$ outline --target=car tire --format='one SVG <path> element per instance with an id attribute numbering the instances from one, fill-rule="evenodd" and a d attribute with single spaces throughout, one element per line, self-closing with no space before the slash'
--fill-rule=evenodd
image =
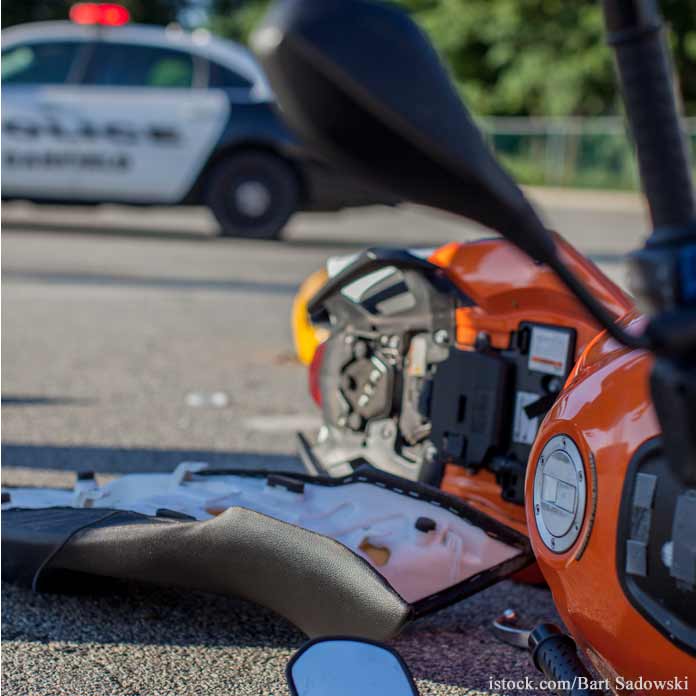
<path id="1" fill-rule="evenodd" d="M 278 239 L 291 214 L 297 210 L 300 198 L 300 185 L 297 174 L 290 164 L 278 156 L 263 152 L 244 152 L 228 157 L 215 166 L 210 176 L 205 198 L 207 204 L 215 216 L 220 226 L 222 236 L 262 239 Z"/>

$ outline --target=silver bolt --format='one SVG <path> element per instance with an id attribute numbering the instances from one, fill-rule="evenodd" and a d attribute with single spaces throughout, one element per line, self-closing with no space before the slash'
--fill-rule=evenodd
<path id="1" fill-rule="evenodd" d="M 435 332 L 433 336 L 434 341 L 438 344 L 443 344 L 447 343 L 449 339 L 449 335 L 447 331 L 443 329 L 440 329 Z"/>
<path id="2" fill-rule="evenodd" d="M 480 350 L 490 347 L 491 340 L 490 339 L 490 335 L 483 331 L 477 333 L 475 345 Z"/>
<path id="3" fill-rule="evenodd" d="M 354 354 L 357 359 L 361 359 L 366 357 L 368 353 L 368 348 L 367 344 L 363 341 L 358 341 L 355 345 L 353 350 Z"/>
<path id="4" fill-rule="evenodd" d="M 562 382 L 559 378 L 555 377 L 549 381 L 548 388 L 551 393 L 556 393 L 560 391 L 562 387 Z"/>
<path id="5" fill-rule="evenodd" d="M 354 430 L 358 430 L 362 424 L 362 419 L 359 414 L 353 413 L 349 416 L 348 423 L 349 427 Z"/>
<path id="6" fill-rule="evenodd" d="M 513 624 L 517 623 L 518 617 L 517 612 L 513 609 L 509 608 L 504 610 L 502 614 L 502 618 L 506 624 Z"/>

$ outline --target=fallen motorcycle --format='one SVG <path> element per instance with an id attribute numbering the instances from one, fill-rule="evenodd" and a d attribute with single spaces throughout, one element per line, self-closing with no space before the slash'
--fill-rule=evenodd
<path id="1" fill-rule="evenodd" d="M 625 297 L 558 237 L 549 234 L 519 189 L 495 163 L 427 41 L 411 21 L 393 7 L 360 0 L 294 0 L 277 5 L 255 37 L 256 46 L 287 118 L 326 158 L 404 197 L 474 219 L 503 234 L 509 241 L 445 247 L 426 259 L 402 252 L 371 250 L 331 278 L 310 302 L 310 312 L 334 317 L 336 333 L 325 343 L 326 386 L 320 385 L 322 406 L 339 429 L 351 429 L 360 439 L 388 411 L 412 453 L 388 441 L 386 458 L 399 476 L 351 459 L 340 477 L 211 470 L 184 464 L 173 474 L 132 474 L 99 488 L 86 476 L 73 491 L 14 489 L 3 496 L 3 576 L 42 589 L 77 574 L 145 580 L 233 593 L 272 607 L 312 635 L 342 634 L 381 639 L 394 635 L 410 620 L 458 600 L 537 560 L 569 632 L 599 673 L 616 690 L 639 679 L 696 678 L 696 492 L 695 394 L 696 209 L 657 12 L 651 2 L 604 2 L 656 232 L 635 259 L 640 297 L 653 303 L 652 317 L 632 312 Z M 368 271 L 395 267 L 416 304 L 386 313 L 341 299 L 345 288 Z M 530 643 L 536 665 L 555 680 L 585 675 L 571 637 L 544 626 L 519 636 Z M 523 478 L 528 541 L 502 504 L 505 493 L 519 497 Z M 409 390 L 426 394 L 405 407 L 412 421 L 401 423 L 402 392 L 396 383 L 414 377 Z M 489 496 L 471 493 L 467 478 L 488 475 L 496 487 Z M 476 287 L 477 260 L 487 256 L 489 279 Z M 429 485 L 449 476 L 457 483 L 457 496 Z M 348 409 L 337 396 L 348 386 Z M 525 277 L 536 290 L 525 296 Z M 346 383 L 329 387 L 338 374 Z"/>
<path id="2" fill-rule="evenodd" d="M 644 248 L 631 257 L 636 293 L 649 312 L 645 317 L 631 311 L 618 320 L 566 260 L 562 244 L 547 230 L 518 187 L 496 164 L 430 45 L 413 23 L 393 8 L 360 0 L 309 0 L 278 5 L 255 42 L 287 118 L 326 158 L 404 198 L 467 217 L 498 231 L 535 261 L 551 269 L 604 330 L 587 345 L 539 428 L 527 464 L 525 491 L 527 525 L 534 553 L 568 629 L 601 675 L 616 689 L 648 679 L 646 690 L 655 691 L 679 674 L 696 678 L 696 419 L 696 205 L 687 150 L 681 129 L 660 15 L 654 2 L 605 0 L 604 9 L 611 44 L 615 48 L 626 107 L 654 229 Z M 308 307 L 312 312 L 326 296 L 321 291 Z M 556 669 L 574 669 L 558 654 Z"/>

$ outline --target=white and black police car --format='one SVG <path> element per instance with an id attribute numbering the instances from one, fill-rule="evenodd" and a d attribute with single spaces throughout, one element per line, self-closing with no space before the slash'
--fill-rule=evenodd
<path id="1" fill-rule="evenodd" d="M 332 210 L 375 201 L 357 185 L 311 157 L 274 111 L 272 94 L 261 70 L 247 49 L 204 32 L 131 24 L 126 8 L 110 4 L 79 3 L 71 8 L 71 21 L 37 22 L 2 30 L 2 198 L 58 203 L 121 203 L 146 205 L 207 204 L 214 213 L 224 235 L 263 238 L 276 238 L 296 209 Z"/>

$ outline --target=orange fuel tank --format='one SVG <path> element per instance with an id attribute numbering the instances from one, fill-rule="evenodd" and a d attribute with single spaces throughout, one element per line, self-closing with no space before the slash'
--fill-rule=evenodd
<path id="1" fill-rule="evenodd" d="M 634 501 L 635 488 L 627 487 L 627 480 L 633 486 L 635 462 L 653 445 L 659 446 L 660 429 L 650 400 L 649 377 L 652 359 L 648 353 L 624 348 L 603 332 L 587 346 L 568 379 L 566 387 L 542 423 L 528 462 L 525 490 L 528 531 L 539 566 L 552 591 L 555 604 L 568 629 L 596 667 L 618 693 L 696 693 L 696 659 L 692 646 L 684 645 L 677 634 L 679 616 L 661 623 L 650 617 L 651 608 L 636 599 L 626 575 L 652 573 L 655 567 L 641 567 L 641 552 L 629 567 L 624 551 L 628 538 L 622 534 L 626 526 L 635 530 L 635 512 L 630 505 L 651 505 Z M 573 493 L 559 493 L 565 474 L 547 475 L 549 444 L 554 438 L 561 448 L 575 449 L 582 461 L 577 470 L 579 494 L 575 496 L 577 530 L 574 542 L 563 550 L 550 548 L 560 537 L 549 536 L 543 510 L 561 513 L 548 522 L 552 526 L 564 515 L 569 518 Z M 693 592 L 680 592 L 678 586 L 661 594 L 655 607 L 670 597 L 685 603 L 694 601 Z M 645 319 L 632 312 L 622 320 L 629 331 L 640 331 Z M 650 476 L 642 482 L 651 484 Z"/>

